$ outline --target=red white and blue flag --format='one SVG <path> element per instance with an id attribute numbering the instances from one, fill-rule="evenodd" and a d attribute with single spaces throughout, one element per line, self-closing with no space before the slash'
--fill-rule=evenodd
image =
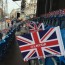
<path id="1" fill-rule="evenodd" d="M 37 24 L 34 22 L 30 23 L 27 23 L 27 25 L 29 29 L 30 32 L 39 31 L 44 30 L 44 24 L 43 23 L 39 23 Z"/>
<path id="2" fill-rule="evenodd" d="M 36 31 L 32 33 L 21 35 L 23 36 L 17 36 L 16 38 L 18 42 L 20 50 L 22 54 L 24 61 L 25 61 L 36 58 L 45 58 L 51 56 L 59 56 L 63 55 L 64 49 L 62 40 L 60 32 L 60 28 L 58 27 L 54 27 L 56 28 L 50 28 L 50 29 L 37 32 Z"/>

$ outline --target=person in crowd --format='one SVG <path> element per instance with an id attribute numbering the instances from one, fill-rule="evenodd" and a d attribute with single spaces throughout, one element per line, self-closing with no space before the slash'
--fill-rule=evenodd
<path id="1" fill-rule="evenodd" d="M 0 32 L 0 40 L 2 40 L 3 35 L 1 29 Z"/>
<path id="2" fill-rule="evenodd" d="M 14 20 L 13 21 L 12 19 L 11 24 L 13 27 Z"/>
<path id="3" fill-rule="evenodd" d="M 9 28 L 9 24 L 8 22 L 8 26 Z"/>

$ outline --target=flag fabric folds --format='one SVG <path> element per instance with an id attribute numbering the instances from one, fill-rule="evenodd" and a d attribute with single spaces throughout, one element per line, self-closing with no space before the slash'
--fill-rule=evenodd
<path id="1" fill-rule="evenodd" d="M 40 31 L 36 31 L 26 34 L 18 36 L 16 36 L 17 41 L 19 45 L 20 50 L 23 57 L 24 61 L 29 61 L 27 60 L 38 58 L 39 59 L 40 58 L 44 58 L 52 56 L 63 56 L 64 54 L 64 48 L 62 39 L 59 26 L 57 27 L 56 27 L 44 30 Z"/>

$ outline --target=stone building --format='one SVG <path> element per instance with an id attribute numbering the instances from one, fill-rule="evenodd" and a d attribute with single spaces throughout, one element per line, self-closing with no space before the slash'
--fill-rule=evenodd
<path id="1" fill-rule="evenodd" d="M 3 16 L 3 11 L 1 7 L 0 9 L 0 20 L 1 20 Z"/>
<path id="2" fill-rule="evenodd" d="M 26 15 L 35 14 L 36 13 L 36 9 L 37 1 L 35 0 L 30 0 L 28 3 L 26 0 L 26 6 L 25 11 Z"/>
<path id="3" fill-rule="evenodd" d="M 20 8 L 16 9 L 13 9 L 10 14 L 10 18 L 13 19 L 13 18 L 17 18 L 17 13 L 21 13 Z"/>
<path id="4" fill-rule="evenodd" d="M 0 21 L 3 17 L 3 2 L 4 1 L 0 0 Z"/>
<path id="5" fill-rule="evenodd" d="M 22 12 L 21 15 L 23 14 L 24 16 L 33 16 L 31 15 L 36 14 L 37 2 L 37 0 L 26 0 L 26 5 L 24 10 L 24 14 Z"/>

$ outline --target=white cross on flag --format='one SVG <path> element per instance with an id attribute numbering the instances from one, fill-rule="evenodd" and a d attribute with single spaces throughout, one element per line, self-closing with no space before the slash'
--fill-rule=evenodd
<path id="1" fill-rule="evenodd" d="M 35 31 L 31 33 L 20 36 L 17 36 L 16 38 L 18 42 L 20 50 L 22 54 L 24 61 L 25 61 L 36 58 L 45 58 L 51 56 L 62 56 L 64 51 L 64 49 L 62 40 L 60 32 L 60 28 L 58 27 L 54 27 L 56 28 L 52 28 L 41 31 L 37 32 L 39 31 Z"/>

